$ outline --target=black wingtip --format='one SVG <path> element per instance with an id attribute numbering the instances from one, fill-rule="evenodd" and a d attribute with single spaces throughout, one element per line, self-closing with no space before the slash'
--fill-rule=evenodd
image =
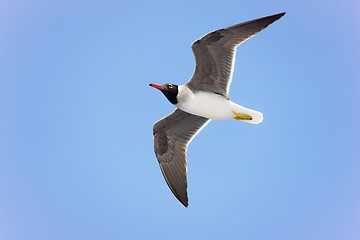
<path id="1" fill-rule="evenodd" d="M 180 201 L 187 209 L 188 206 L 188 202 L 184 202 Z"/>
<path id="2" fill-rule="evenodd" d="M 277 20 L 284 16 L 286 13 L 287 12 L 283 12 L 281 13 L 280 13 L 269 16 L 267 17 L 275 17 Z M 266 16 L 265 18 L 267 18 Z"/>
<path id="3" fill-rule="evenodd" d="M 281 12 L 283 13 L 279 13 L 280 17 L 284 16 L 286 13 L 287 12 Z"/>
<path id="4" fill-rule="evenodd" d="M 287 12 L 283 12 L 281 13 L 280 13 L 272 15 L 265 17 L 264 17 L 250 21 L 248 22 L 263 21 L 261 20 L 269 21 L 267 26 L 265 28 L 272 23 L 278 20 L 283 17 L 286 13 Z"/>
<path id="5" fill-rule="evenodd" d="M 187 209 L 188 205 L 188 199 L 186 194 L 185 199 L 184 197 L 179 195 L 173 191 L 173 192 L 175 196 L 178 200 L 178 201 L 182 203 L 182 205 L 186 207 Z"/>

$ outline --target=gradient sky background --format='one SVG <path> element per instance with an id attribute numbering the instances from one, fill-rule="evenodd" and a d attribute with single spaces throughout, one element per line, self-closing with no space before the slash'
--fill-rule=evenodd
<path id="1" fill-rule="evenodd" d="M 181 1 L 134 1 L 127 3 L 116 1 L 0 1 L 0 240 L 161 239 L 326 240 L 360 240 L 360 69 L 360 5 L 358 1 Z M 156 90 L 149 87 L 148 82 L 185 84 L 193 73 L 194 61 L 190 46 L 193 41 L 210 31 L 287 10 L 284 17 L 239 47 L 230 95 L 234 102 L 264 112 L 264 122 L 258 126 L 236 121 L 212 121 L 193 141 L 188 150 L 189 208 L 184 208 L 172 194 L 164 180 L 153 151 L 152 124 L 175 108 Z"/>

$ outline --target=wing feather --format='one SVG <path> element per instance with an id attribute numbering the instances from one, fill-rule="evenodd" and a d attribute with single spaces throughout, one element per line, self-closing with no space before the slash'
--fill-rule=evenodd
<path id="1" fill-rule="evenodd" d="M 206 118 L 190 114 L 178 109 L 175 110 L 175 111 L 166 117 L 156 122 L 153 127 L 154 143 L 154 150 L 164 177 L 169 187 L 178 200 L 185 206 L 188 207 L 187 186 L 187 169 L 186 156 L 187 146 L 196 135 L 210 120 Z"/>
<path id="2" fill-rule="evenodd" d="M 204 36 L 193 43 L 192 48 L 195 57 L 196 65 L 195 70 L 191 79 L 187 84 L 188 87 L 194 91 L 199 90 L 210 91 L 222 95 L 229 100 L 229 88 L 231 84 L 235 59 L 236 47 L 246 40 L 262 30 L 275 21 L 281 18 L 286 12 L 246 22 L 208 33 Z"/>

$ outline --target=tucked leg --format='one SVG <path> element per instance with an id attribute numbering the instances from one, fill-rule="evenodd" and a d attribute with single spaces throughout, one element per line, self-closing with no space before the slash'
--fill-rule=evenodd
<path id="1" fill-rule="evenodd" d="M 250 115 L 241 113 L 238 113 L 234 111 L 233 112 L 235 116 L 234 115 L 233 119 L 238 120 L 252 120 L 252 117 Z"/>

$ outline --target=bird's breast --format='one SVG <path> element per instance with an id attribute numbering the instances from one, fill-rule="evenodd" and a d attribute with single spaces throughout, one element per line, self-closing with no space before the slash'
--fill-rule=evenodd
<path id="1" fill-rule="evenodd" d="M 182 110 L 192 114 L 216 120 L 229 119 L 233 118 L 233 114 L 232 112 L 234 108 L 233 103 L 222 96 L 211 92 L 200 91 L 193 93 L 190 89 L 189 91 L 185 90 L 186 91 L 182 91 L 178 98 L 178 104 L 175 105 Z"/>

